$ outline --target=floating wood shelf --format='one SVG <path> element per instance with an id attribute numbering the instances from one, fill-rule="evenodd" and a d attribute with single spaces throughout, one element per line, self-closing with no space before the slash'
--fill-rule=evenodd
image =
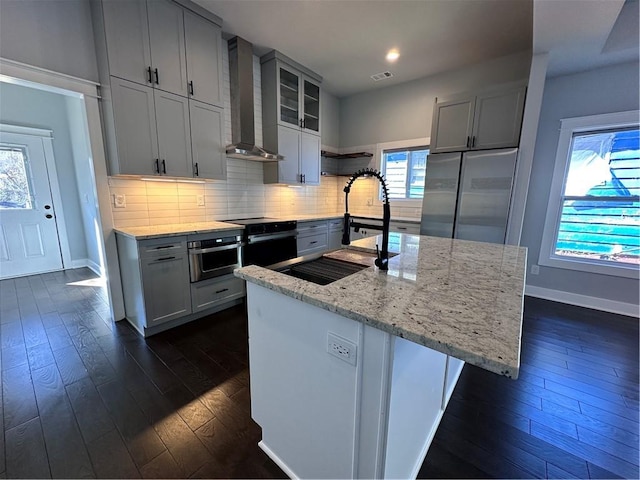
<path id="1" fill-rule="evenodd" d="M 358 152 L 341 154 L 333 152 L 325 151 L 321 151 L 321 155 L 326 158 L 345 159 L 372 157 L 374 154 L 367 152 Z"/>

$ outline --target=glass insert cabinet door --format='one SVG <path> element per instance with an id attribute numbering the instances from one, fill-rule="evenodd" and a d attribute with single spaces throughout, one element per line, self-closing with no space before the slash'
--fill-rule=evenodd
<path id="1" fill-rule="evenodd" d="M 300 106 L 299 103 L 300 93 L 299 88 L 300 80 L 298 76 L 281 67 L 280 69 L 280 120 L 285 123 L 290 125 L 301 126 Z"/>
<path id="2" fill-rule="evenodd" d="M 305 79 L 304 82 L 304 109 L 303 128 L 317 132 L 319 132 L 319 122 L 320 100 L 320 87 L 317 85 Z"/>

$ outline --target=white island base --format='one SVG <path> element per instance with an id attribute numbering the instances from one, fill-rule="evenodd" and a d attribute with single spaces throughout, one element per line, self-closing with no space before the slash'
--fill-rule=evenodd
<path id="1" fill-rule="evenodd" d="M 415 478 L 422 464 L 463 366 L 464 362 L 448 355 L 258 285 L 247 282 L 252 417 L 262 428 L 263 437 L 259 445 L 291 478 Z M 333 350 L 340 358 L 328 351 Z"/>

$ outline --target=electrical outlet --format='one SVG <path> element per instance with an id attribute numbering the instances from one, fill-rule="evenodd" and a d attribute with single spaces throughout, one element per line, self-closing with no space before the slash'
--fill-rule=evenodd
<path id="1" fill-rule="evenodd" d="M 367 206 L 372 206 L 373 204 L 373 200 L 370 196 L 367 200 Z"/>
<path id="2" fill-rule="evenodd" d="M 200 194 L 199 196 L 198 194 L 196 198 L 197 202 L 197 206 L 205 206 L 205 199 L 204 195 Z"/>
<path id="3" fill-rule="evenodd" d="M 352 365 L 356 365 L 357 353 L 357 346 L 353 343 L 333 333 L 329 332 L 328 334 L 327 351 L 330 354 Z"/>
<path id="4" fill-rule="evenodd" d="M 539 265 L 535 264 L 534 263 L 531 267 L 531 274 L 534 275 L 538 275 L 539 273 Z"/>
<path id="5" fill-rule="evenodd" d="M 114 207 L 117 208 L 125 208 L 126 206 L 126 198 L 124 194 L 115 194 L 113 195 Z"/>

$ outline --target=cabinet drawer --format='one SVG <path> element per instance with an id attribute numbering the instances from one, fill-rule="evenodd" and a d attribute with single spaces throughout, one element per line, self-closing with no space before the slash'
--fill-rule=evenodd
<path id="1" fill-rule="evenodd" d="M 146 258 L 164 255 L 169 255 L 186 253 L 187 249 L 185 236 L 180 236 L 178 237 L 159 238 L 157 239 L 147 240 L 139 242 L 139 252 L 141 258 Z"/>
<path id="2" fill-rule="evenodd" d="M 196 312 L 202 311 L 224 302 L 245 296 L 245 283 L 242 279 L 231 276 L 226 276 L 221 279 L 212 279 L 191 284 L 192 310 Z"/>
<path id="3" fill-rule="evenodd" d="M 394 232 L 410 234 L 415 235 L 420 235 L 420 225 L 416 223 L 392 222 L 390 224 L 390 231 Z"/>
<path id="4" fill-rule="evenodd" d="M 329 226 L 329 230 L 332 232 L 338 231 L 342 231 L 344 222 L 344 219 L 340 218 L 342 219 L 333 219 L 328 221 Z"/>
<path id="5" fill-rule="evenodd" d="M 300 236 L 304 236 L 313 234 L 322 231 L 326 232 L 327 228 L 327 220 L 321 220 L 323 221 L 299 222 L 298 223 L 297 229 Z"/>
<path id="6" fill-rule="evenodd" d="M 302 237 L 299 236 L 297 240 L 298 256 L 304 255 L 318 251 L 321 251 L 327 248 L 327 231 L 319 233 Z"/>

